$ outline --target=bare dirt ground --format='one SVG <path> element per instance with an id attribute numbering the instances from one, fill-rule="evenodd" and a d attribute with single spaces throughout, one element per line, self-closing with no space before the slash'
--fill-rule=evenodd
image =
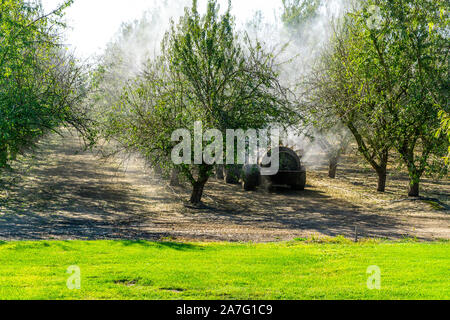
<path id="1" fill-rule="evenodd" d="M 316 169 L 309 171 L 307 190 L 302 192 L 280 189 L 270 194 L 264 191 L 244 192 L 240 187 L 213 180 L 209 182 L 205 197 L 205 207 L 201 209 L 186 208 L 183 201 L 189 196 L 189 188 L 172 188 L 149 171 L 141 162 L 136 160 L 123 163 L 110 160 L 103 160 L 89 152 L 81 152 L 79 138 L 66 132 L 64 137 L 52 135 L 43 139 L 38 148 L 33 154 L 23 158 L 16 164 L 13 172 L 3 173 L 0 179 L 0 240 L 85 239 L 140 239 L 155 240 L 166 239 L 214 241 L 253 241 L 260 242 L 286 240 L 297 238 L 332 236 L 342 235 L 353 238 L 356 227 L 359 237 L 399 239 L 406 237 L 416 237 L 420 240 L 450 239 L 450 213 L 449 209 L 450 181 L 425 181 L 422 186 L 422 195 L 439 201 L 412 200 L 404 197 L 407 181 L 405 175 L 391 175 L 386 195 L 374 193 L 376 181 L 373 173 L 350 157 L 345 160 L 340 170 L 338 179 L 332 181 L 326 177 L 326 167 L 315 163 Z"/>

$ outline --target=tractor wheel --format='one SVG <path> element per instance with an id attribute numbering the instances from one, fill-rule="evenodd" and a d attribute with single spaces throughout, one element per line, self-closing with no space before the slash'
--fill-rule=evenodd
<path id="1" fill-rule="evenodd" d="M 241 167 L 236 165 L 229 165 L 231 166 L 226 166 L 225 171 L 225 180 L 227 184 L 239 184 L 239 182 L 241 174 Z"/>
<path id="2" fill-rule="evenodd" d="M 296 190 L 301 191 L 305 190 L 306 184 L 307 176 L 306 172 L 301 172 L 303 173 L 300 173 L 296 184 L 291 186 L 293 190 Z"/>
<path id="3" fill-rule="evenodd" d="M 259 167 L 256 165 L 247 165 L 243 167 L 242 174 L 242 185 L 245 191 L 254 191 L 260 184 L 261 176 Z"/>
<path id="4" fill-rule="evenodd" d="M 261 179 L 261 184 L 262 188 L 263 188 L 268 192 L 273 192 L 274 190 L 273 184 L 270 176 L 262 176 Z"/>

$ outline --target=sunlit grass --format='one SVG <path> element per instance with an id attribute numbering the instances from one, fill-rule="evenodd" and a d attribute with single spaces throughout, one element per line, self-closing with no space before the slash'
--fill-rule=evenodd
<path id="1" fill-rule="evenodd" d="M 259 244 L 140 242 L 119 241 L 71 242 L 24 242 L 2 243 L 0 247 L 0 299 L 7 299 L 446 299 L 450 298 L 450 246 L 449 242 L 421 243 L 408 242 L 398 243 L 369 242 L 360 244 L 353 244 L 347 241 L 338 241 L 327 243 L 294 242 L 275 244 Z M 366 269 L 374 264 L 381 269 L 381 290 L 368 290 Z M 74 265 L 81 268 L 81 290 L 68 290 L 66 283 L 70 275 L 66 273 L 68 267 Z"/>

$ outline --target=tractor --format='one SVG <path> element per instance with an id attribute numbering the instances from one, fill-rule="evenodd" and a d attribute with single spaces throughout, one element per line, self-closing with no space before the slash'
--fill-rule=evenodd
<path id="1" fill-rule="evenodd" d="M 260 165 L 245 165 L 242 167 L 241 174 L 242 186 L 247 191 L 254 191 L 258 186 L 262 186 L 269 190 L 277 186 L 288 186 L 295 190 L 304 190 L 306 185 L 306 170 L 296 152 L 289 148 L 285 147 L 279 147 L 272 150 L 269 150 Z M 269 176 L 270 175 L 265 176 L 261 175 L 261 168 L 270 167 L 271 163 L 269 162 L 270 158 L 274 153 L 278 153 L 279 157 L 279 170 L 277 174 Z"/>

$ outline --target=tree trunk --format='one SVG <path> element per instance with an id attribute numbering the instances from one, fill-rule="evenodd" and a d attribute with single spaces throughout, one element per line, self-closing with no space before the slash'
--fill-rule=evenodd
<path id="1" fill-rule="evenodd" d="M 219 180 L 224 180 L 224 165 L 217 165 L 216 168 L 216 178 Z"/>
<path id="2" fill-rule="evenodd" d="M 0 147 L 0 168 L 2 168 L 6 166 L 8 157 L 7 149 L 4 147 Z"/>
<path id="3" fill-rule="evenodd" d="M 157 165 L 153 167 L 154 173 L 157 175 L 162 175 L 163 172 L 160 166 L 158 165 Z"/>
<path id="4" fill-rule="evenodd" d="M 194 204 L 198 204 L 201 203 L 202 198 L 205 184 L 207 183 L 200 183 L 198 182 L 194 184 L 192 193 L 190 201 L 190 203 Z"/>
<path id="5" fill-rule="evenodd" d="M 420 193 L 419 182 L 415 182 L 413 180 L 410 184 L 409 189 L 409 197 L 419 197 L 420 195 Z"/>
<path id="6" fill-rule="evenodd" d="M 378 176 L 378 186 L 377 191 L 380 192 L 385 192 L 386 187 L 387 175 L 387 163 L 386 165 L 382 165 L 382 167 L 377 170 Z"/>
<path id="7" fill-rule="evenodd" d="M 337 169 L 338 165 L 338 159 L 336 158 L 332 158 L 330 159 L 329 170 L 329 178 L 334 179 L 336 178 Z"/>
<path id="8" fill-rule="evenodd" d="M 170 185 L 174 187 L 176 187 L 180 186 L 179 176 L 179 172 L 175 167 L 172 171 L 171 176 Z"/>
<path id="9" fill-rule="evenodd" d="M 414 148 L 415 144 L 409 145 L 405 144 L 403 147 L 398 150 L 402 156 L 404 161 L 407 166 L 410 179 L 408 194 L 409 197 L 420 197 L 420 186 L 419 186 L 425 167 L 417 167 L 415 163 L 415 157 Z M 428 154 L 424 151 L 427 155 L 425 159 L 421 159 L 425 164 Z M 421 155 L 424 156 L 424 153 Z"/>
<path id="10" fill-rule="evenodd" d="M 211 172 L 209 171 L 213 168 L 210 166 L 201 166 L 199 169 L 198 180 L 193 183 L 193 189 L 190 201 L 193 204 L 200 204 L 203 196 L 204 188 L 209 178 Z"/>

